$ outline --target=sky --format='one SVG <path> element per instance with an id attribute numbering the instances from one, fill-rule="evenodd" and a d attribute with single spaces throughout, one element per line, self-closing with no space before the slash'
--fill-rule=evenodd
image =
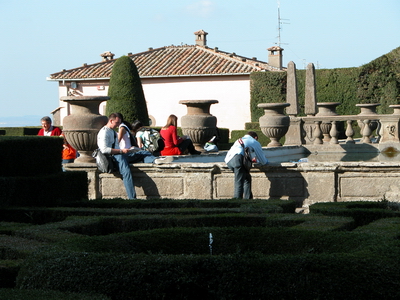
<path id="1" fill-rule="evenodd" d="M 319 69 L 358 67 L 400 46 L 400 0 L 394 0 L 238 0 L 233 1 L 221 0 L 80 0 L 0 0 L 0 41 L 1 45 L 0 72 L 0 127 L 39 125 L 40 119 L 58 107 L 58 90 L 56 82 L 46 80 L 52 73 L 102 61 L 100 54 L 108 50 L 114 53 L 116 58 L 129 53 L 137 53 L 145 51 L 150 47 L 156 48 L 165 46 L 195 43 L 195 32 L 201 29 L 207 32 L 207 46 L 268 62 L 268 48 L 279 43 L 283 50 L 283 64 L 293 61 L 298 69 L 303 69 L 310 61 Z M 278 6 L 280 15 L 280 23 L 278 19 Z"/>

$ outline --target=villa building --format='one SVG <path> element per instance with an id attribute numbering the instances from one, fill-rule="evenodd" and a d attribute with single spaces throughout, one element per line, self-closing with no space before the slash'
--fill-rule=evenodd
<path id="1" fill-rule="evenodd" d="M 223 52 L 216 47 L 212 48 L 208 47 L 206 39 L 207 32 L 201 30 L 194 33 L 196 37 L 194 45 L 167 46 L 155 49 L 151 48 L 144 52 L 134 54 L 130 53 L 126 54 L 136 63 L 141 80 L 152 126 L 163 126 L 170 114 L 176 114 L 179 119 L 186 114 L 186 105 L 179 104 L 179 100 L 203 100 L 214 99 L 220 102 L 211 106 L 210 113 L 218 118 L 218 127 L 234 130 L 244 129 L 244 124 L 251 121 L 250 108 L 250 74 L 254 72 L 277 71 L 284 71 L 282 64 L 282 47 L 272 47 L 268 49 L 269 55 L 268 63 L 252 58 L 243 57 L 234 53 Z M 111 52 L 101 53 L 102 61 L 94 64 L 85 64 L 80 67 L 51 74 L 46 80 L 58 82 L 59 96 L 107 96 L 110 78 L 113 65 L 116 60 Z M 53 110 L 54 124 L 61 125 L 64 117 L 71 113 L 67 103 L 60 101 L 57 109 Z M 105 103 L 101 103 L 99 113 L 104 114 Z"/>

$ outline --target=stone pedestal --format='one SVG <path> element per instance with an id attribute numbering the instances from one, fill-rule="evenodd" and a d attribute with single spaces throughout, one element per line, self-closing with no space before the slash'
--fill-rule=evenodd
<path id="1" fill-rule="evenodd" d="M 216 134 L 217 130 L 216 123 L 217 125 L 217 118 L 210 114 L 210 105 L 218 103 L 218 100 L 180 100 L 179 103 L 187 106 L 187 114 L 181 118 L 181 126 L 183 134 L 190 137 L 197 151 L 204 151 L 204 144 L 209 140 Z"/>
<path id="2" fill-rule="evenodd" d="M 108 118 L 99 114 L 99 107 L 100 103 L 111 98 L 104 96 L 65 96 L 60 98 L 71 105 L 71 114 L 63 119 L 63 132 L 69 144 L 79 152 L 80 156 L 74 161 L 77 163 L 92 163 L 96 161 L 92 156 L 93 151 L 97 148 L 97 132 L 107 123 Z"/>

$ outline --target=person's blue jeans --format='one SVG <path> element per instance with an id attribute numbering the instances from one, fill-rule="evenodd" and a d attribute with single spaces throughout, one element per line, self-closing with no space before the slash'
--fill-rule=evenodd
<path id="1" fill-rule="evenodd" d="M 153 163 L 156 158 L 156 157 L 153 156 L 151 152 L 143 150 L 139 151 L 134 153 L 130 152 L 126 154 L 123 155 L 124 157 L 125 155 L 128 162 L 129 163 L 137 163 L 141 162 L 148 163 Z"/>
<path id="2" fill-rule="evenodd" d="M 119 171 L 122 177 L 125 188 L 129 199 L 136 199 L 136 195 L 133 178 L 129 164 L 134 163 L 142 162 L 151 163 L 156 159 L 150 152 L 146 151 L 139 151 L 134 153 L 129 152 L 128 154 L 114 155 L 115 158 L 118 164 Z"/>
<path id="3" fill-rule="evenodd" d="M 243 166 L 243 155 L 237 153 L 227 164 L 228 168 L 234 172 L 235 179 L 234 180 L 234 198 L 239 199 L 251 199 L 253 198 L 251 190 L 251 177 L 250 173 L 245 170 Z"/>

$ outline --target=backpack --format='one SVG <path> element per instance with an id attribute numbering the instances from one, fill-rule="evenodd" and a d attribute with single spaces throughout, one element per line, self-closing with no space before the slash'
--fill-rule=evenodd
<path id="1" fill-rule="evenodd" d="M 246 171 L 249 172 L 252 167 L 252 159 L 251 150 L 249 147 L 245 147 L 243 142 L 241 138 L 237 140 L 240 143 L 244 150 L 243 162 L 243 166 Z"/>
<path id="2" fill-rule="evenodd" d="M 159 151 L 163 150 L 164 146 L 164 141 L 159 132 L 155 129 L 149 128 L 144 128 L 146 129 L 142 129 L 143 133 L 141 137 L 143 142 L 143 148 L 148 151 L 151 152 Z"/>

